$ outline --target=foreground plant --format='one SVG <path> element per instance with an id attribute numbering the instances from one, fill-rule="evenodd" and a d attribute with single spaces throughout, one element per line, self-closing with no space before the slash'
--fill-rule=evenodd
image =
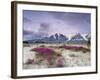
<path id="1" fill-rule="evenodd" d="M 84 53 L 88 51 L 90 51 L 90 49 L 80 46 L 67 46 L 63 45 L 65 46 L 61 46 L 58 48 L 63 48 L 68 50 L 77 51 L 83 51 Z"/>
<path id="2" fill-rule="evenodd" d="M 26 63 L 24 64 L 34 64 L 34 59 L 28 59 Z"/>
<path id="3" fill-rule="evenodd" d="M 43 48 L 39 47 L 41 48 L 34 48 L 30 50 L 33 51 L 40 53 L 39 54 L 45 55 L 43 56 L 47 56 L 52 55 L 57 53 L 52 49 L 48 48 Z"/>
<path id="4" fill-rule="evenodd" d="M 37 52 L 36 57 L 37 57 L 37 62 L 41 64 L 42 62 L 40 61 L 40 57 L 42 59 L 42 61 L 46 60 L 47 62 L 48 67 L 63 67 L 65 63 L 63 56 L 61 54 L 59 54 L 55 51 L 53 49 L 50 49 L 50 48 L 41 48 L 41 47 L 40 48 L 34 48 L 30 50 L 33 51 Z M 41 57 L 42 57 L 42 58 Z"/>

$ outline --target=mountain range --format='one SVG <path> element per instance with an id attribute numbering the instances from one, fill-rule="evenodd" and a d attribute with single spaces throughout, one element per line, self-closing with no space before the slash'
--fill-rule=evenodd
<path id="1" fill-rule="evenodd" d="M 31 39 L 33 40 L 22 41 L 25 43 L 68 43 L 66 42 L 71 43 L 83 43 L 87 41 L 90 36 L 89 34 L 86 34 L 84 38 L 80 33 L 78 33 L 72 36 L 71 37 L 70 39 L 66 36 L 65 35 L 56 33 L 56 34 L 51 35 L 47 37 L 43 37 L 39 39 Z"/>

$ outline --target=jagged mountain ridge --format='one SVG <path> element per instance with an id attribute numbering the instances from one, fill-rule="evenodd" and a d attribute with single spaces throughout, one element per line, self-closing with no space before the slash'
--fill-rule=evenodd
<path id="1" fill-rule="evenodd" d="M 65 35 L 56 33 L 56 34 L 51 35 L 47 37 L 45 37 L 38 39 L 28 40 L 28 42 L 32 42 L 35 43 L 33 42 L 38 43 L 57 43 L 70 42 L 86 42 L 87 41 L 87 37 L 88 35 L 91 36 L 88 34 L 87 34 L 83 37 L 80 33 L 73 35 L 70 39 L 66 36 Z"/>

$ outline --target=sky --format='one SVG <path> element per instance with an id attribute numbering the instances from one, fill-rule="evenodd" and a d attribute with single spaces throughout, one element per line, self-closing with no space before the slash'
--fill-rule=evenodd
<path id="1" fill-rule="evenodd" d="M 39 38 L 51 35 L 56 33 L 60 34 L 58 33 L 62 34 L 67 35 L 79 33 L 83 34 L 90 33 L 91 29 L 91 14 L 89 13 L 78 13 L 72 12 L 74 13 L 70 12 L 61 12 L 45 11 L 41 11 L 27 10 L 23 10 L 23 34 L 24 40 L 30 40 L 34 38 Z"/>

